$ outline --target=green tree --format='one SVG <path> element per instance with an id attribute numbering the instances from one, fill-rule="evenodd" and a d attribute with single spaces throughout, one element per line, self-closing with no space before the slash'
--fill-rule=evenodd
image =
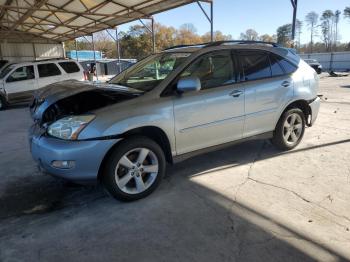
<path id="1" fill-rule="evenodd" d="M 245 33 L 241 33 L 240 36 L 240 38 L 241 40 L 254 41 L 258 40 L 259 35 L 258 34 L 254 29 L 248 29 Z"/>
<path id="2" fill-rule="evenodd" d="M 277 42 L 282 45 L 284 46 L 288 46 L 290 47 L 292 43 L 291 35 L 292 33 L 292 25 L 290 24 L 286 24 L 281 26 L 277 29 Z"/>
<path id="3" fill-rule="evenodd" d="M 305 18 L 306 24 L 308 25 L 310 32 L 310 48 L 311 54 L 313 51 L 313 42 L 314 37 L 317 33 L 317 27 L 319 15 L 316 12 L 312 11 L 307 14 Z"/>
<path id="4" fill-rule="evenodd" d="M 331 51 L 332 46 L 333 34 L 333 28 L 334 18 L 335 16 L 332 10 L 325 10 L 322 14 L 321 19 L 322 39 L 326 47 L 327 52 L 328 51 Z"/>
<path id="5" fill-rule="evenodd" d="M 339 25 L 341 11 L 340 10 L 336 10 L 335 12 L 334 21 L 335 30 L 334 31 L 334 45 L 335 49 L 337 48 L 338 36 L 339 38 L 338 31 L 338 23 Z"/>
<path id="6" fill-rule="evenodd" d="M 345 18 L 346 18 L 350 19 L 350 7 L 346 7 L 344 10 L 343 14 Z"/>
<path id="7" fill-rule="evenodd" d="M 296 30 L 297 42 L 296 40 L 297 44 L 297 47 L 300 48 L 301 36 L 303 25 L 303 24 L 298 18 L 296 21 Z"/>
<path id="8" fill-rule="evenodd" d="M 259 39 L 260 41 L 269 42 L 276 42 L 277 40 L 277 36 L 275 35 L 264 34 L 260 36 L 259 35 Z"/>

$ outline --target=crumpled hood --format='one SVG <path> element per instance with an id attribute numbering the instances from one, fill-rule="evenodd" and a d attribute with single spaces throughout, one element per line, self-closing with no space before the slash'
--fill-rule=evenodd
<path id="1" fill-rule="evenodd" d="M 34 95 L 33 101 L 30 104 L 30 109 L 31 115 L 34 120 L 41 120 L 45 112 L 56 103 L 63 101 L 68 98 L 75 97 L 81 94 L 85 96 L 91 92 L 96 99 L 95 100 L 93 96 L 90 101 L 80 99 L 80 100 L 73 101 L 78 104 L 75 106 L 79 106 L 78 102 L 79 103 L 83 103 L 86 108 L 88 103 L 93 104 L 98 98 L 96 95 L 106 98 L 115 99 L 117 103 L 118 95 L 122 96 L 121 100 L 125 100 L 125 98 L 138 96 L 143 93 L 140 91 L 119 85 L 104 83 L 96 83 L 86 82 L 74 80 L 65 80 L 67 81 L 58 82 L 47 86 L 37 91 Z M 91 109 L 96 109 L 92 105 Z M 109 104 L 111 103 L 109 100 Z"/>

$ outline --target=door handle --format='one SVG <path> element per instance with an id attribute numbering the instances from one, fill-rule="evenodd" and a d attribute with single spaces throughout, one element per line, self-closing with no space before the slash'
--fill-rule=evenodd
<path id="1" fill-rule="evenodd" d="M 241 90 L 236 90 L 232 91 L 229 95 L 233 97 L 238 97 L 243 94 L 243 91 Z"/>
<path id="2" fill-rule="evenodd" d="M 290 82 L 288 81 L 283 81 L 281 84 L 282 87 L 286 87 L 290 86 Z"/>

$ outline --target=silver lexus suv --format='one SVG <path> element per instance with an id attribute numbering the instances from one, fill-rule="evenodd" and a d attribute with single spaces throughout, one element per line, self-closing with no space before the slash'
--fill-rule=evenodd
<path id="1" fill-rule="evenodd" d="M 126 201 L 140 199 L 150 194 L 159 184 L 166 170 L 167 163 L 174 163 L 197 154 L 250 139 L 270 139 L 275 146 L 282 150 L 290 150 L 299 144 L 303 136 L 306 126 L 311 126 L 316 119 L 319 110 L 320 100 L 317 95 L 318 87 L 317 73 L 290 49 L 283 48 L 274 43 L 243 41 L 224 41 L 192 46 L 177 46 L 147 57 L 104 84 L 96 84 L 74 81 L 65 81 L 47 86 L 37 93 L 30 106 L 31 113 L 35 123 L 31 128 L 29 136 L 32 154 L 42 170 L 55 176 L 81 183 L 92 181 L 101 181 L 113 197 Z"/>

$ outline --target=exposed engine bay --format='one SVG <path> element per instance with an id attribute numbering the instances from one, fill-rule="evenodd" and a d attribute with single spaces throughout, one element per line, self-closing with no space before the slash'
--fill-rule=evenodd
<path id="1" fill-rule="evenodd" d="M 77 115 L 82 114 L 113 104 L 128 100 L 136 97 L 140 95 L 140 94 L 128 92 L 118 92 L 114 90 L 102 89 L 94 89 L 90 90 L 84 91 L 73 95 L 65 97 L 48 106 L 43 112 L 41 118 L 36 122 L 42 125 L 46 123 L 51 123 L 65 116 L 72 115 Z M 31 110 L 36 110 L 36 107 L 41 107 L 36 100 L 31 107 Z"/>

